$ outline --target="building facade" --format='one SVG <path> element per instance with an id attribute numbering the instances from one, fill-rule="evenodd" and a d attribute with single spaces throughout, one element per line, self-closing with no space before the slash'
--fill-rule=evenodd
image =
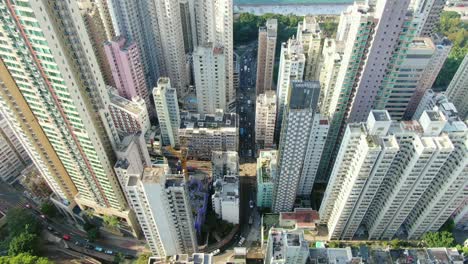
<path id="1" fill-rule="evenodd" d="M 181 114 L 181 120 L 179 134 L 181 147 L 187 148 L 187 156 L 190 158 L 195 158 L 203 160 L 209 160 L 212 156 L 212 151 L 237 151 L 239 142 L 238 122 L 238 116 L 234 113 L 226 113 L 219 111 L 213 115 L 202 115 L 183 111 Z"/>
<path id="2" fill-rule="evenodd" d="M 83 209 L 92 209 L 96 214 L 116 216 L 125 220 L 131 232 L 136 229 L 131 214 L 112 167 L 114 158 L 113 148 L 119 139 L 109 113 L 109 97 L 94 53 L 85 53 L 93 50 L 76 2 L 57 1 L 53 7 L 45 1 L 18 1 L 14 3 L 9 1 L 0 7 L 1 16 L 2 50 L 0 55 L 20 90 L 43 132 L 55 151 L 70 177 L 77 191 L 73 197 L 74 201 Z M 62 195 L 68 190 L 61 190 Z M 60 186 L 71 189 L 66 185 Z"/>
<path id="3" fill-rule="evenodd" d="M 14 131 L 10 126 L 8 122 L 0 112 L 0 179 L 4 182 L 10 184 L 14 183 L 21 174 L 24 169 L 32 163 L 27 151 L 25 149 L 16 135 Z"/>
<path id="4" fill-rule="evenodd" d="M 299 22 L 296 37 L 301 43 L 303 47 L 304 53 L 306 56 L 306 61 L 304 73 L 304 80 L 319 80 L 320 73 L 322 62 L 322 52 L 324 41 L 321 30 L 319 24 L 316 20 L 317 17 L 305 16 L 303 21 Z"/>
<path id="5" fill-rule="evenodd" d="M 198 250 L 197 241 L 192 216 L 192 212 L 188 196 L 188 192 L 183 175 L 179 174 L 170 174 L 168 166 L 150 168 L 146 168 L 141 175 L 130 175 L 125 189 L 129 198 L 129 202 L 136 213 L 139 222 L 151 250 L 155 256 L 164 258 L 178 254 L 192 254 Z"/>
<path id="6" fill-rule="evenodd" d="M 270 90 L 257 96 L 256 106 L 255 113 L 255 143 L 263 147 L 272 147 L 274 143 L 274 138 L 276 118 L 277 102 L 276 97 L 276 93 Z"/>
<path id="7" fill-rule="evenodd" d="M 256 92 L 257 96 L 268 91 L 273 89 L 273 73 L 275 60 L 275 56 L 277 37 L 277 33 L 278 27 L 276 19 L 268 19 L 265 26 L 259 28 L 258 41 L 257 64 Z"/>
<path id="8" fill-rule="evenodd" d="M 271 208 L 272 206 L 274 185 L 275 179 L 277 176 L 277 150 L 261 150 L 257 159 L 257 196 L 256 203 L 259 208 Z"/>
<path id="9" fill-rule="evenodd" d="M 282 43 L 281 49 L 277 88 L 277 114 L 275 130 L 275 138 L 279 138 L 279 136 L 283 119 L 283 115 L 287 102 L 291 87 L 291 81 L 296 80 L 301 80 L 303 79 L 305 63 L 305 57 L 301 43 L 295 39 L 289 39 L 287 43 Z"/>
<path id="10" fill-rule="evenodd" d="M 328 224 L 329 232 L 329 239 L 352 239 L 357 234 L 367 231 L 369 239 L 391 239 L 395 236 L 406 234 L 409 239 L 417 239 L 429 231 L 437 231 L 461 204 L 466 193 L 466 189 L 453 187 L 467 184 L 466 168 L 466 143 L 467 129 L 465 124 L 457 118 L 449 118 L 439 111 L 429 110 L 423 112 L 419 121 L 410 121 L 392 122 L 387 111 L 373 110 L 366 123 L 354 123 L 348 125 L 320 210 L 321 221 Z"/>
<path id="11" fill-rule="evenodd" d="M 197 100 L 197 105 L 198 113 L 203 114 L 214 114 L 218 108 L 226 112 L 228 105 L 226 99 L 227 92 L 226 88 L 225 65 L 226 61 L 225 59 L 224 48 L 219 46 L 214 46 L 211 44 L 206 44 L 208 45 L 196 47 L 193 55 L 194 75 Z"/>
<path id="12" fill-rule="evenodd" d="M 215 191 L 211 198 L 213 207 L 218 217 L 227 222 L 233 224 L 240 224 L 240 206 L 239 183 L 239 178 L 238 174 L 236 175 L 226 175 L 221 179 L 217 179 L 213 184 Z"/>
<path id="13" fill-rule="evenodd" d="M 274 212 L 287 212 L 293 209 L 294 204 L 301 179 L 305 158 L 309 147 L 308 145 L 311 129 L 313 125 L 315 113 L 320 91 L 320 86 L 318 82 L 304 81 L 293 81 L 291 90 L 284 114 L 284 119 L 281 131 L 278 153 L 278 174 L 275 180 L 272 210 Z"/>
<path id="14" fill-rule="evenodd" d="M 138 97 L 133 98 L 133 100 L 128 100 L 122 97 L 115 93 L 110 92 L 110 100 L 109 111 L 111 115 L 112 119 L 117 130 L 126 134 L 132 134 L 138 132 L 142 132 L 144 135 L 151 127 L 151 125 L 145 102 Z"/>
<path id="15" fill-rule="evenodd" d="M 139 97 L 145 101 L 148 112 L 149 113 L 154 115 L 154 111 L 150 99 L 149 91 L 145 79 L 143 66 L 141 62 L 141 56 L 136 43 L 127 41 L 124 37 L 118 37 L 110 41 L 109 41 L 104 44 L 105 51 L 108 63 L 111 67 L 114 83 L 119 95 L 131 101 L 135 97 Z"/>
<path id="16" fill-rule="evenodd" d="M 158 80 L 157 87 L 153 91 L 153 95 L 161 131 L 161 137 L 164 145 L 169 145 L 173 147 L 179 146 L 180 142 L 179 137 L 179 128 L 181 124 L 180 114 L 178 104 L 178 100 L 176 88 L 172 88 L 171 82 L 169 78 L 161 78 Z"/>
<path id="17" fill-rule="evenodd" d="M 468 55 L 464 55 L 466 56 L 460 65 L 455 75 L 449 85 L 446 91 L 446 95 L 449 100 L 454 104 L 459 112 L 460 118 L 465 119 L 468 117 L 468 106 L 466 103 L 468 99 Z"/>

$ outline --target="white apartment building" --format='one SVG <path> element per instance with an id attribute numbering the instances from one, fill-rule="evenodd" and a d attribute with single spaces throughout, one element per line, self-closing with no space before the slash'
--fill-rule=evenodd
<path id="1" fill-rule="evenodd" d="M 226 96 L 227 92 L 225 72 L 225 55 L 223 51 L 224 48 L 220 46 L 215 46 L 211 44 L 208 44 L 196 47 L 193 56 L 194 75 L 197 100 L 197 105 L 198 113 L 203 114 L 214 114 L 219 109 L 226 111 L 227 109 L 227 103 Z"/>
<path id="2" fill-rule="evenodd" d="M 450 102 L 446 95 L 442 92 L 435 92 L 431 89 L 428 89 L 422 98 L 413 116 L 412 120 L 419 120 L 424 112 L 424 111 L 429 110 L 441 111 L 445 116 L 447 120 L 451 121 L 455 121 L 460 120 L 459 116 L 458 111 L 454 105 L 454 104 Z M 444 128 L 444 130 L 448 130 L 452 123 L 453 122 L 447 122 L 447 128 Z"/>
<path id="3" fill-rule="evenodd" d="M 156 108 L 156 111 L 160 126 L 162 140 L 164 145 L 169 145 L 175 147 L 180 144 L 179 135 L 179 127 L 181 124 L 179 113 L 178 99 L 177 94 L 177 90 L 171 86 L 171 82 L 169 78 L 159 78 L 157 85 L 153 91 L 153 95 Z"/>
<path id="4" fill-rule="evenodd" d="M 125 189 L 129 198 L 129 202 L 136 214 L 139 223 L 142 229 L 152 253 L 157 257 L 163 258 L 179 254 L 191 254 L 197 251 L 197 242 L 192 213 L 187 188 L 185 184 L 184 176 L 180 174 L 171 174 L 167 165 L 166 166 L 151 168 L 146 168 L 142 174 L 129 176 Z"/>
<path id="5" fill-rule="evenodd" d="M 447 1 L 443 0 L 412 0 L 410 6 L 414 13 L 415 11 L 415 16 L 419 18 L 420 20 L 419 24 L 417 28 L 417 36 L 424 36 L 429 37 L 434 33 L 436 25 L 439 23 L 440 17 L 441 12 L 442 12 Z"/>
<path id="6" fill-rule="evenodd" d="M 466 172 L 467 165 L 466 152 L 466 140 L 467 132 L 466 125 L 458 120 L 450 120 L 450 125 L 447 125 L 447 119 L 441 112 L 430 110 L 424 112 L 419 121 L 391 122 L 387 111 L 373 110 L 366 124 L 349 124 L 320 209 L 320 215 L 323 222 L 328 224 L 331 239 L 350 239 L 367 228 L 369 239 L 392 239 L 395 235 L 402 234 L 405 230 L 409 239 L 417 239 L 428 231 L 437 231 L 454 211 L 459 207 L 466 195 L 466 189 L 459 187 L 467 184 L 468 180 Z"/>
<path id="7" fill-rule="evenodd" d="M 318 22 L 315 16 L 305 16 L 303 21 L 299 22 L 297 29 L 296 37 L 301 43 L 303 47 L 304 53 L 306 57 L 306 62 L 304 72 L 304 80 L 319 80 L 321 67 L 322 63 L 322 51 L 324 43 L 321 30 Z"/>
<path id="8" fill-rule="evenodd" d="M 110 102 L 109 109 L 112 119 L 117 130 L 121 132 L 129 134 L 134 133 L 141 131 L 143 134 L 151 128 L 151 125 L 148 112 L 145 101 L 139 97 L 135 97 L 130 100 L 124 99 L 126 98 L 120 96 L 111 88 L 109 91 Z"/>
<path id="9" fill-rule="evenodd" d="M 459 112 L 461 120 L 468 118 L 468 104 L 466 103 L 468 100 L 468 55 L 464 55 L 466 56 L 460 65 L 455 75 L 449 85 L 446 91 L 446 95 L 448 98 L 455 106 Z"/>
<path id="10" fill-rule="evenodd" d="M 311 125 L 309 138 L 307 144 L 307 150 L 304 159 L 302 171 L 297 191 L 297 195 L 307 199 L 310 197 L 320 162 L 322 154 L 325 144 L 329 128 L 329 123 L 328 118 L 324 117 L 319 113 L 314 113 L 313 120 Z"/>
<path id="11" fill-rule="evenodd" d="M 273 72 L 274 68 L 276 47 L 277 37 L 277 33 L 278 27 L 276 19 L 267 19 L 265 27 L 259 27 L 258 44 L 257 61 L 256 94 L 257 96 L 266 92 L 273 89 Z"/>
<path id="12" fill-rule="evenodd" d="M 212 205 L 218 217 L 232 224 L 239 224 L 240 220 L 239 216 L 240 210 L 239 182 L 239 178 L 238 174 L 236 175 L 226 175 L 221 179 L 217 179 L 213 184 L 215 191 L 211 198 L 212 200 Z"/>
<path id="13" fill-rule="evenodd" d="M 255 142 L 263 147 L 272 147 L 274 143 L 274 135 L 275 129 L 277 104 L 276 95 L 275 91 L 270 90 L 258 95 L 257 98 L 255 108 Z"/>
<path id="14" fill-rule="evenodd" d="M 212 115 L 197 114 L 184 111 L 181 112 L 181 124 L 179 130 L 180 146 L 187 148 L 187 156 L 190 158 L 195 158 L 209 161 L 212 156 L 212 151 L 237 151 L 239 142 L 238 122 L 238 116 L 234 113 L 225 113 L 222 111 L 218 111 Z"/>
<path id="15" fill-rule="evenodd" d="M 271 208 L 272 206 L 274 185 L 275 179 L 277 176 L 277 150 L 261 150 L 257 159 L 257 190 L 256 205 L 260 208 Z"/>
<path id="16" fill-rule="evenodd" d="M 320 86 L 318 82 L 304 81 L 293 81 L 289 99 L 286 105 L 278 152 L 278 175 L 275 180 L 272 210 L 274 212 L 290 212 L 293 208 L 294 204 L 301 179 L 306 154 L 309 148 L 308 144 L 312 126 L 314 121 L 315 113 L 320 91 Z"/>
<path id="17" fill-rule="evenodd" d="M 305 63 L 306 61 L 305 55 L 300 41 L 295 39 L 289 39 L 287 43 L 282 43 L 281 49 L 279 69 L 278 71 L 277 94 L 277 115 L 275 132 L 276 136 L 274 137 L 279 137 L 279 132 L 281 131 L 281 127 L 283 118 L 283 114 L 287 103 L 288 96 L 290 92 L 292 80 L 301 80 L 303 79 Z"/>
<path id="18" fill-rule="evenodd" d="M 226 89 L 227 102 L 230 103 L 235 100 L 235 92 L 233 84 L 234 69 L 233 20 L 233 0 L 195 0 L 195 12 L 196 16 L 195 20 L 197 36 L 197 46 L 202 46 L 212 42 L 216 46 L 222 46 L 225 57 L 225 67 Z"/>
<path id="19" fill-rule="evenodd" d="M 81 13 L 75 1 L 56 1 L 53 6 L 46 1 L 5 1 L 0 7 L 1 18 L 0 55 L 24 97 L 46 138 L 41 139 L 49 142 L 68 173 L 58 175 L 69 175 L 74 187 L 64 183 L 68 179 L 61 179 L 62 184 L 54 184 L 51 179 L 47 182 L 55 186 L 51 189 L 64 188 L 58 194 L 67 206 L 74 200 L 83 209 L 92 208 L 96 214 L 116 216 L 124 220 L 135 230 L 125 198 L 112 168 L 113 148 L 119 139 L 108 110 L 109 100 L 108 93 L 97 61 L 93 52 L 85 52 L 93 50 Z M 64 193 L 72 194 L 75 188 L 78 192 L 72 198 Z"/>
<path id="20" fill-rule="evenodd" d="M 268 235 L 268 239 L 266 249 L 265 264 L 304 264 L 307 262 L 309 255 L 309 243 L 304 239 L 304 235 L 303 231 L 289 230 L 278 228 L 270 228 Z"/>
<path id="21" fill-rule="evenodd" d="M 32 163 L 31 159 L 19 139 L 15 134 L 13 129 L 10 126 L 8 122 L 3 116 L 0 111 L 0 180 L 6 183 L 10 184 L 14 183 L 21 174 L 24 169 Z"/>
<path id="22" fill-rule="evenodd" d="M 226 175 L 239 175 L 239 157 L 237 151 L 212 151 L 211 163 L 212 165 L 212 177 L 214 181 L 218 179 L 222 179 Z"/>
<path id="23" fill-rule="evenodd" d="M 456 210 L 454 215 L 455 215 L 454 219 L 455 225 L 457 228 L 458 229 L 464 230 L 468 230 L 468 200 L 465 200 L 463 204 Z"/>

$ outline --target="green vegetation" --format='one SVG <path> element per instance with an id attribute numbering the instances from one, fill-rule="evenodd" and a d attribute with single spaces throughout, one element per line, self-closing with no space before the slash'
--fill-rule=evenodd
<path id="1" fill-rule="evenodd" d="M 448 37 L 452 41 L 453 45 L 452 49 L 437 78 L 434 85 L 435 90 L 444 90 L 449 84 L 466 54 L 468 53 L 468 25 L 466 22 L 462 21 L 459 14 L 453 11 L 444 11 L 441 16 L 437 31 Z"/>
<path id="2" fill-rule="evenodd" d="M 446 231 L 442 231 L 440 232 L 429 232 L 425 234 L 422 238 L 422 242 L 428 247 L 454 247 L 455 245 L 455 240 L 452 233 Z"/>
<path id="3" fill-rule="evenodd" d="M 39 252 L 39 238 L 41 230 L 41 226 L 30 210 L 23 208 L 13 208 L 8 211 L 6 217 L 7 235 L 2 236 L 3 240 L 0 244 L 0 251 L 8 251 L 8 257 L 0 257 L 0 264 L 45 264 L 52 263 L 45 258 L 41 258 L 36 256 Z"/>
<path id="4" fill-rule="evenodd" d="M 50 218 L 52 218 L 58 215 L 58 213 L 57 209 L 53 204 L 49 202 L 46 202 L 42 204 L 40 210 L 43 214 Z"/>
<path id="5" fill-rule="evenodd" d="M 256 41 L 258 37 L 258 28 L 265 25 L 266 20 L 274 18 L 278 19 L 278 30 L 277 47 L 281 42 L 285 42 L 289 38 L 296 33 L 297 29 L 298 22 L 302 20 L 302 17 L 294 15 L 265 14 L 261 16 L 257 16 L 253 14 L 247 13 L 241 13 L 238 18 L 234 23 L 234 41 L 235 45 L 240 45 L 247 44 L 253 41 Z"/>
<path id="6" fill-rule="evenodd" d="M 147 264 L 149 259 L 150 255 L 149 253 L 145 253 L 145 254 L 140 255 L 136 261 L 136 264 Z"/>
<path id="7" fill-rule="evenodd" d="M 83 226 L 84 229 L 87 233 L 87 237 L 89 240 L 89 241 L 93 242 L 97 239 L 98 239 L 100 235 L 99 231 L 99 227 L 92 223 L 88 221 L 87 220 Z"/>
<path id="8" fill-rule="evenodd" d="M 103 216 L 104 225 L 110 229 L 116 229 L 119 225 L 119 221 L 117 217 L 115 216 Z"/>
<path id="9" fill-rule="evenodd" d="M 24 253 L 14 256 L 8 256 L 0 257 L 0 264 L 53 264 L 53 262 L 48 260 L 49 259 L 45 258 L 29 255 L 31 254 Z"/>

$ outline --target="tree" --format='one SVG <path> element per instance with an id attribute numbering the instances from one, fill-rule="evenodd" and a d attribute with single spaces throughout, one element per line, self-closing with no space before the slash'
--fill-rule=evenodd
<path id="1" fill-rule="evenodd" d="M 24 208 L 13 208 L 8 211 L 7 216 L 7 225 L 10 237 L 14 237 L 24 232 L 25 230 L 33 234 L 39 234 L 40 230 L 40 225 L 31 212 Z"/>
<path id="2" fill-rule="evenodd" d="M 401 247 L 402 245 L 401 240 L 397 239 L 394 239 L 390 241 L 390 245 L 392 249 L 397 249 Z"/>
<path id="3" fill-rule="evenodd" d="M 33 256 L 29 254 L 24 253 L 14 256 L 8 256 L 0 257 L 0 264 L 54 264 L 46 258 L 34 256 Z"/>
<path id="4" fill-rule="evenodd" d="M 87 234 L 87 237 L 90 242 L 93 242 L 100 237 L 99 228 L 95 226 L 95 227 L 92 228 L 88 230 L 86 230 Z"/>
<path id="5" fill-rule="evenodd" d="M 36 252 L 37 254 L 38 246 L 38 235 L 34 234 L 26 231 L 15 237 L 10 241 L 8 253 L 11 256 L 15 256 L 24 253 L 35 255 Z"/>
<path id="6" fill-rule="evenodd" d="M 103 216 L 104 225 L 109 228 L 112 229 L 116 229 L 119 225 L 119 219 L 115 216 L 110 216 L 104 215 L 106 216 Z"/>
<path id="7" fill-rule="evenodd" d="M 46 202 L 41 205 L 41 209 L 40 210 L 42 213 L 50 218 L 55 217 L 58 213 L 57 209 L 53 204 L 49 202 Z"/>
<path id="8" fill-rule="evenodd" d="M 150 256 L 150 254 L 146 253 L 142 254 L 141 254 L 136 261 L 136 264 L 147 264 Z"/>
<path id="9" fill-rule="evenodd" d="M 342 246 L 340 242 L 335 241 L 331 241 L 329 242 L 328 243 L 328 248 L 340 248 Z"/>
<path id="10" fill-rule="evenodd" d="M 425 234 L 422 238 L 422 240 L 427 247 L 451 247 L 455 246 L 455 240 L 452 233 L 445 231 L 441 231 L 443 232 L 429 232 Z"/>
<path id="11" fill-rule="evenodd" d="M 113 263 L 119 263 L 123 261 L 124 259 L 124 254 L 120 252 L 118 252 L 115 257 Z"/>

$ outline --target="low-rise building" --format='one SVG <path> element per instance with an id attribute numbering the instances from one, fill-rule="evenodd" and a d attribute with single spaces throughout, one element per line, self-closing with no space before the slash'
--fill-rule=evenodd
<path id="1" fill-rule="evenodd" d="M 319 213 L 315 210 L 310 209 L 312 208 L 295 208 L 294 212 L 281 212 L 279 215 L 279 226 L 284 228 L 288 228 L 306 230 L 312 232 L 317 232 L 317 227 L 320 222 Z"/>
<path id="2" fill-rule="evenodd" d="M 237 152 L 233 151 L 213 151 L 211 160 L 212 166 L 212 177 L 214 181 L 218 179 L 222 179 L 226 175 L 239 175 L 239 157 Z"/>
<path id="3" fill-rule="evenodd" d="M 309 244 L 304 238 L 303 231 L 294 231 L 278 228 L 271 228 L 269 232 L 268 240 L 266 250 L 265 264 L 304 264 L 307 262 L 309 255 Z"/>
<path id="4" fill-rule="evenodd" d="M 255 123 L 255 143 L 262 147 L 272 147 L 274 141 L 274 137 L 277 107 L 276 102 L 276 95 L 275 91 L 270 90 L 257 96 L 256 104 Z"/>
<path id="5" fill-rule="evenodd" d="M 235 224 L 239 224 L 239 211 L 240 207 L 239 184 L 239 177 L 236 175 L 227 175 L 222 179 L 218 179 L 214 184 L 215 192 L 212 196 L 212 201 L 213 207 L 218 217 L 230 223 Z"/>
<path id="6" fill-rule="evenodd" d="M 238 139 L 239 135 L 238 128 L 238 116 L 234 113 L 225 113 L 222 111 L 218 111 L 214 114 L 199 114 L 182 111 L 180 115 L 181 120 L 179 132 L 180 144 L 182 148 L 187 148 L 187 157 L 203 160 L 209 160 L 212 155 L 212 151 L 237 151 L 238 147 Z"/>
<path id="7" fill-rule="evenodd" d="M 274 180 L 277 175 L 277 150 L 261 150 L 257 159 L 257 206 L 261 208 L 272 208 L 273 191 L 274 185 Z"/>

